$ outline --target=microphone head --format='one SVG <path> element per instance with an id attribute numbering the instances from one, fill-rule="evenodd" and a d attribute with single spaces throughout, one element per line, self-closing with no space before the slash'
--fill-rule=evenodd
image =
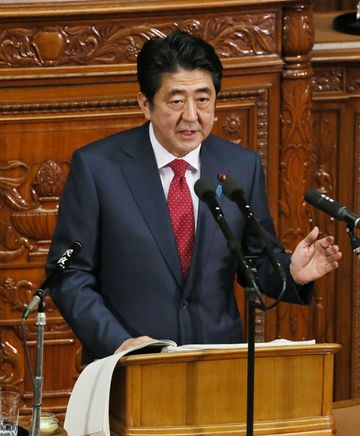
<path id="1" fill-rule="evenodd" d="M 201 178 L 195 182 L 194 189 L 195 193 L 199 198 L 201 200 L 206 201 L 206 198 L 210 196 L 214 196 L 215 198 L 215 185 L 207 179 Z"/>
<path id="2" fill-rule="evenodd" d="M 336 219 L 341 220 L 346 222 L 348 226 L 353 227 L 360 228 L 360 216 L 350 211 L 344 206 L 326 195 L 315 190 L 311 189 L 304 195 L 304 199 L 310 204 L 321 210 Z"/>
<path id="3" fill-rule="evenodd" d="M 318 191 L 314 189 L 311 189 L 305 193 L 304 198 L 306 202 L 312 205 L 317 205 L 317 203 L 323 199 L 322 194 Z"/>
<path id="4" fill-rule="evenodd" d="M 75 242 L 71 245 L 70 249 L 71 247 L 76 253 L 76 254 L 83 248 L 83 244 L 79 241 L 73 241 Z"/>
<path id="5" fill-rule="evenodd" d="M 233 178 L 227 177 L 222 184 L 224 193 L 229 199 L 234 200 L 239 192 L 244 198 L 244 192 L 241 185 L 239 181 Z"/>
<path id="6" fill-rule="evenodd" d="M 74 259 L 78 254 L 82 248 L 82 243 L 78 241 L 74 241 L 71 246 L 67 249 L 57 262 L 57 267 L 59 267 L 64 270 L 69 267 L 69 266 Z"/>
<path id="7" fill-rule="evenodd" d="M 320 192 L 315 189 L 311 189 L 304 194 L 304 198 L 306 202 L 313 206 L 337 219 L 343 219 L 338 213 L 345 208 L 331 198 L 325 194 Z"/>
<path id="8" fill-rule="evenodd" d="M 346 208 L 325 194 L 321 193 L 315 189 L 311 189 L 305 193 L 304 198 L 306 202 L 328 214 L 334 218 L 340 220 L 344 220 L 349 213 Z"/>

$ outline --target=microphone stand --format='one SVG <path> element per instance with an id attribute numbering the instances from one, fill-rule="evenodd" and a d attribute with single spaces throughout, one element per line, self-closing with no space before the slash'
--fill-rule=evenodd
<path id="1" fill-rule="evenodd" d="M 248 340 L 247 369 L 247 427 L 246 436 L 253 436 L 254 420 L 254 391 L 255 369 L 255 332 L 256 312 L 256 308 L 260 306 L 256 303 L 257 297 L 257 293 L 255 287 L 248 284 L 245 289 L 247 297 L 248 319 L 247 325 L 248 327 Z M 245 256 L 245 259 L 249 261 L 251 266 L 254 256 Z M 258 271 L 252 265 L 250 268 L 254 273 Z"/>
<path id="2" fill-rule="evenodd" d="M 247 436 L 253 436 L 254 418 L 254 377 L 255 355 L 255 317 L 256 319 L 255 309 L 260 308 L 264 311 L 268 309 L 261 295 L 255 275 L 257 272 L 256 268 L 249 264 L 248 261 L 252 262 L 252 260 L 257 259 L 257 255 L 244 255 L 241 247 L 238 241 L 233 234 L 225 220 L 220 208 L 212 212 L 214 217 L 218 223 L 225 237 L 229 249 L 237 264 L 237 270 L 241 272 L 246 281 L 246 292 L 248 299 L 248 353 L 247 360 L 248 364 L 247 379 Z M 259 303 L 256 302 L 258 298 Z"/>
<path id="3" fill-rule="evenodd" d="M 356 237 L 353 231 L 354 229 L 354 225 L 347 225 L 346 230 L 347 234 L 348 233 L 353 251 L 360 261 L 360 239 Z"/>
<path id="4" fill-rule="evenodd" d="M 33 406 L 32 425 L 31 436 L 39 436 L 40 432 L 40 422 L 42 399 L 43 374 L 42 370 L 43 366 L 44 333 L 46 322 L 45 306 L 43 296 L 40 299 L 36 321 L 37 329 L 36 354 L 36 367 L 35 374 L 33 378 Z"/>
<path id="5" fill-rule="evenodd" d="M 277 305 L 286 289 L 286 277 L 280 264 L 271 255 L 270 250 L 265 250 L 268 257 L 274 268 L 279 271 L 283 282 L 283 287 L 276 301 L 272 305 L 267 305 L 261 295 L 256 275 L 258 270 L 253 266 L 252 261 L 258 258 L 258 255 L 244 255 L 238 239 L 234 235 L 226 221 L 222 211 L 216 199 L 215 193 L 212 189 L 212 185 L 205 179 L 199 179 L 195 184 L 195 194 L 202 200 L 206 202 L 215 220 L 218 224 L 226 240 L 229 249 L 236 262 L 238 277 L 240 272 L 246 283 L 246 292 L 248 299 L 248 353 L 247 390 L 247 436 L 253 436 L 254 408 L 254 393 L 255 339 L 255 309 L 259 308 L 264 311 L 271 309 Z M 266 242 L 256 224 L 259 241 L 262 242 L 262 249 L 266 248 Z M 245 212 L 245 216 L 248 222 L 254 216 L 248 206 Z M 255 218 L 250 221 L 254 224 Z"/>
<path id="6" fill-rule="evenodd" d="M 220 226 L 227 237 L 228 246 L 237 263 L 238 269 L 243 275 L 246 281 L 246 285 L 245 289 L 248 303 L 248 343 L 247 366 L 247 427 L 246 436 L 253 436 L 254 420 L 254 390 L 255 368 L 255 334 L 256 308 L 266 311 L 268 308 L 261 296 L 259 288 L 257 284 L 256 276 L 257 270 L 252 264 L 253 260 L 259 257 L 255 255 L 244 255 L 238 242 L 234 237 L 227 225 Z"/>

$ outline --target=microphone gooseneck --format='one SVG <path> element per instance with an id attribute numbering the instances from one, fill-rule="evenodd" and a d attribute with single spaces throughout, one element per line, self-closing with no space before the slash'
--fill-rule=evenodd
<path id="1" fill-rule="evenodd" d="M 278 272 L 285 283 L 286 281 L 286 274 L 284 269 L 278 261 L 276 257 L 270 241 L 262 227 L 258 222 L 249 205 L 246 199 L 245 194 L 239 181 L 233 178 L 227 177 L 226 178 L 223 183 L 223 193 L 232 201 L 234 201 L 249 223 L 252 230 L 258 238 L 262 251 L 265 252 L 271 263 Z"/>
<path id="2" fill-rule="evenodd" d="M 215 220 L 218 224 L 223 233 L 230 251 L 233 255 L 237 263 L 237 267 L 246 279 L 248 286 L 252 286 L 260 296 L 260 292 L 253 272 L 247 262 L 241 247 L 237 239 L 233 234 L 226 220 L 219 204 L 216 198 L 215 187 L 209 180 L 201 178 L 196 181 L 194 186 L 194 190 L 199 199 L 206 203 Z"/>

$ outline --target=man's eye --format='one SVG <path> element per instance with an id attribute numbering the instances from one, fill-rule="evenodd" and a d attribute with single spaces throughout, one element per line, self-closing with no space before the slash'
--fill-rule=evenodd
<path id="1" fill-rule="evenodd" d="M 181 107 L 183 106 L 184 102 L 184 101 L 180 99 L 175 99 L 177 100 L 171 100 L 170 103 L 171 106 L 176 108 Z"/>
<path id="2" fill-rule="evenodd" d="M 198 103 L 202 105 L 207 104 L 209 102 L 209 98 L 207 97 L 202 97 L 198 99 Z"/>

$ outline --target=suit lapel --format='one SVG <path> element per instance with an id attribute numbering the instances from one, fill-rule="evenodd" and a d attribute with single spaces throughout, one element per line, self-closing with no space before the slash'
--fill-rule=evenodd
<path id="1" fill-rule="evenodd" d="M 155 241 L 159 248 L 166 263 L 180 286 L 183 286 L 184 281 L 180 265 L 165 197 L 158 170 L 148 134 L 148 130 L 144 128 L 143 135 L 136 144 L 133 144 L 124 151 L 132 158 L 121 164 L 121 169 L 131 192 L 146 223 Z"/>

